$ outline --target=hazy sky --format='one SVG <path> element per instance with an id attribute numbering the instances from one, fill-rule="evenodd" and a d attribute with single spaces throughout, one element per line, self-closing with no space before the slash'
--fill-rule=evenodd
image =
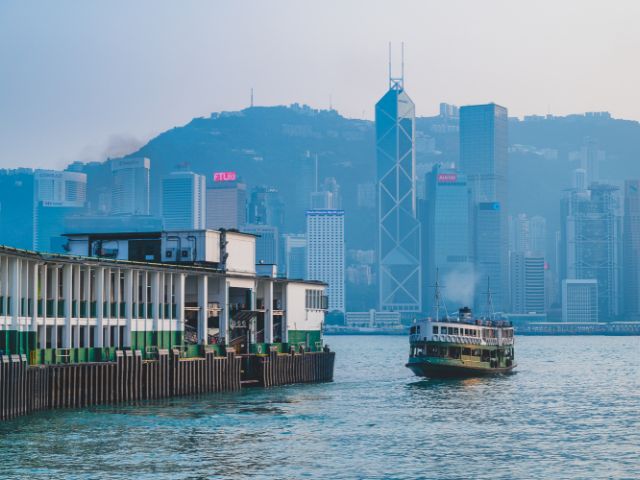
<path id="1" fill-rule="evenodd" d="M 162 131 L 213 111 L 242 109 L 248 105 L 250 88 L 254 87 L 256 105 L 303 103 L 322 108 L 328 107 L 330 96 L 336 109 L 345 116 L 372 118 L 374 104 L 387 88 L 387 43 L 405 41 L 405 85 L 417 108 L 417 115 L 433 115 L 442 101 L 461 105 L 494 101 L 508 107 L 512 115 L 578 112 L 608 110 L 616 117 L 640 119 L 640 27 L 640 1 L 541 0 L 339 1 L 326 0 L 198 1 L 56 1 L 0 0 L 0 167 L 32 166 L 60 168 L 74 160 L 98 160 L 109 154 L 122 154 Z"/>

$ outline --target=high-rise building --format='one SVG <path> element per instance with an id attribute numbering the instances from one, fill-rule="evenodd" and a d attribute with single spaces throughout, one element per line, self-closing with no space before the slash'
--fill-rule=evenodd
<path id="1" fill-rule="evenodd" d="M 33 240 L 34 230 L 33 226 L 34 216 L 34 172 L 30 169 L 22 169 L 6 170 L 2 169 L 0 173 L 0 245 L 9 246 L 29 250 L 33 248 Z"/>
<path id="2" fill-rule="evenodd" d="M 541 216 L 537 215 L 531 217 L 529 223 L 529 241 L 530 251 L 533 256 L 539 256 L 545 258 L 547 261 L 547 240 L 546 219 Z"/>
<path id="3" fill-rule="evenodd" d="M 256 264 L 280 265 L 280 242 L 279 231 L 277 227 L 271 225 L 257 224 L 246 224 L 243 229 L 243 232 L 250 233 L 257 236 L 256 241 Z"/>
<path id="4" fill-rule="evenodd" d="M 265 186 L 259 186 L 252 190 L 248 208 L 248 223 L 259 225 L 270 225 L 275 227 L 282 231 L 284 228 L 284 211 L 285 213 L 284 203 L 277 188 Z"/>
<path id="5" fill-rule="evenodd" d="M 545 313 L 545 263 L 544 258 L 528 256 L 525 252 L 512 252 L 510 260 L 511 274 L 511 313 Z"/>
<path id="6" fill-rule="evenodd" d="M 624 311 L 627 316 L 631 318 L 637 318 L 640 313 L 640 180 L 626 180 L 624 188 L 624 213 L 623 246 L 623 256 L 624 260 L 623 267 L 623 291 Z"/>
<path id="7" fill-rule="evenodd" d="M 299 279 L 304 279 L 307 277 L 306 270 L 306 253 L 307 245 L 306 236 L 303 234 L 285 234 L 282 236 L 284 244 L 284 272 L 288 278 Z"/>
<path id="8" fill-rule="evenodd" d="M 215 181 L 212 187 L 207 188 L 206 195 L 206 229 L 242 229 L 247 222 L 247 200 L 246 185 L 239 181 Z"/>
<path id="9" fill-rule="evenodd" d="M 345 312 L 345 260 L 344 237 L 344 212 L 340 210 L 308 210 L 306 214 L 307 234 L 307 277 L 311 280 L 318 280 L 328 284 L 327 293 L 329 301 L 329 310 Z"/>
<path id="10" fill-rule="evenodd" d="M 412 317 L 422 311 L 421 230 L 416 211 L 415 142 L 415 105 L 405 91 L 403 78 L 390 78 L 390 89 L 377 103 L 375 109 L 378 203 L 378 236 L 379 306 L 382 311 L 398 311 L 406 317 Z"/>
<path id="11" fill-rule="evenodd" d="M 139 158 L 130 158 L 111 161 L 111 167 L 113 183 L 111 205 L 111 213 L 115 215 L 149 215 L 150 209 L 150 159 L 141 157 Z"/>
<path id="12" fill-rule="evenodd" d="M 466 106 L 460 108 L 460 168 L 467 176 L 472 194 L 472 199 L 476 206 L 475 229 L 475 267 L 477 275 L 481 278 L 490 277 L 495 311 L 505 311 L 509 301 L 508 256 L 507 179 L 508 175 L 508 120 L 507 109 L 493 103 L 484 105 Z M 476 309 L 484 305 L 484 296 L 476 289 Z"/>
<path id="13" fill-rule="evenodd" d="M 174 172 L 164 178 L 162 182 L 162 217 L 165 230 L 197 230 L 205 228 L 206 209 L 205 194 L 205 177 L 191 172 Z"/>
<path id="14" fill-rule="evenodd" d="M 423 258 L 424 293 L 423 300 L 425 312 L 432 312 L 433 306 L 434 288 L 437 269 L 440 284 L 443 285 L 442 296 L 448 310 L 455 311 L 461 306 L 472 304 L 474 298 L 475 278 L 473 270 L 471 213 L 470 192 L 465 175 L 453 169 L 444 169 L 436 165 L 426 177 L 426 198 L 421 216 L 424 243 Z"/>
<path id="15" fill-rule="evenodd" d="M 515 252 L 520 252 L 525 253 L 530 251 L 530 219 L 525 213 L 521 213 L 509 218 L 510 228 L 510 251 Z"/>
<path id="16" fill-rule="evenodd" d="M 33 206 L 34 210 L 33 235 L 33 250 L 38 251 L 57 253 L 65 253 L 64 247 L 66 240 L 62 235 L 64 234 L 65 220 L 69 216 L 82 214 L 85 206 L 87 177 L 85 173 L 63 171 L 37 170 L 35 174 L 35 189 Z"/>
<path id="17" fill-rule="evenodd" d="M 565 322 L 597 322 L 599 309 L 598 304 L 599 297 L 598 292 L 598 282 L 594 279 L 566 279 L 562 281 L 562 320 Z"/>
<path id="18" fill-rule="evenodd" d="M 602 320 L 610 320 L 619 313 L 619 282 L 620 264 L 619 245 L 620 219 L 616 212 L 618 203 L 617 192 L 618 188 L 611 185 L 594 183 L 586 191 L 574 189 L 563 199 L 561 211 L 562 237 L 562 264 L 561 279 L 593 279 L 597 281 L 599 317 Z"/>

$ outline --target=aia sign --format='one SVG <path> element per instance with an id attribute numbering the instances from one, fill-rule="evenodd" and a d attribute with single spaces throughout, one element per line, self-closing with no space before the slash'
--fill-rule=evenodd
<path id="1" fill-rule="evenodd" d="M 457 180 L 457 174 L 451 174 L 441 173 L 443 174 L 438 174 L 437 181 L 438 179 L 438 183 L 455 183 Z"/>
<path id="2" fill-rule="evenodd" d="M 214 182 L 218 182 L 235 181 L 237 178 L 236 172 L 231 171 L 233 172 L 215 172 L 214 175 Z"/>

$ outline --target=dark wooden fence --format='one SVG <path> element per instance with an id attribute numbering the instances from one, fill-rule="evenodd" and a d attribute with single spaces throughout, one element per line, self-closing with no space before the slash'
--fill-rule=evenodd
<path id="1" fill-rule="evenodd" d="M 213 353 L 206 353 L 204 358 L 180 359 L 178 351 L 159 350 L 158 360 L 143 361 L 140 351 L 116 351 L 116 362 L 84 363 L 60 365 L 29 366 L 25 355 L 0 356 L 0 421 L 42 410 L 61 408 L 80 408 L 89 406 L 165 398 L 177 396 L 240 390 L 242 381 L 249 379 L 248 384 L 255 383 L 265 387 L 296 383 L 331 381 L 333 377 L 334 352 L 328 352 L 259 356 L 245 357 L 245 372 L 242 368 L 243 358 L 232 353 L 224 357 L 217 356 Z"/>

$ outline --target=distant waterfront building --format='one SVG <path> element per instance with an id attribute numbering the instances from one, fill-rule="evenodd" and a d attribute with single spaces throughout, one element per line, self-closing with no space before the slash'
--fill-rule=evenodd
<path id="1" fill-rule="evenodd" d="M 111 213 L 115 215 L 149 215 L 150 209 L 150 162 L 149 158 L 126 158 L 128 159 L 111 160 L 111 168 L 113 181 L 111 205 Z"/>
<path id="2" fill-rule="evenodd" d="M 345 316 L 345 326 L 353 328 L 369 328 L 392 329 L 402 329 L 401 316 L 399 312 L 390 312 L 376 311 L 375 309 L 371 309 L 366 312 L 347 312 Z"/>
<path id="3" fill-rule="evenodd" d="M 431 312 L 433 308 L 433 293 L 437 269 L 440 283 L 444 286 L 442 294 L 448 308 L 455 312 L 461 302 L 472 302 L 475 284 L 472 253 L 473 235 L 471 220 L 471 198 L 466 176 L 456 170 L 443 168 L 436 165 L 426 177 L 426 197 L 424 211 L 421 215 L 424 243 L 423 260 L 424 272 L 423 302 L 425 306 L 425 312 Z"/>
<path id="4" fill-rule="evenodd" d="M 279 256 L 280 250 L 280 241 L 278 228 L 270 225 L 254 224 L 248 224 L 243 228 L 243 232 L 250 233 L 257 236 L 256 241 L 256 264 L 261 264 L 280 265 L 280 260 Z"/>
<path id="5" fill-rule="evenodd" d="M 476 206 L 475 231 L 475 267 L 477 275 L 481 278 L 490 277 L 495 311 L 505 311 L 509 298 L 508 265 L 508 232 L 507 201 L 508 187 L 507 183 L 508 171 L 508 118 L 507 109 L 493 103 L 485 105 L 465 106 L 460 108 L 460 168 L 466 174 L 472 193 L 472 199 Z M 475 303 L 477 309 L 484 304 L 484 297 L 477 290 Z"/>
<path id="6" fill-rule="evenodd" d="M 288 278 L 303 279 L 307 277 L 306 270 L 306 256 L 307 242 L 305 234 L 286 234 L 282 236 L 284 244 L 284 263 L 285 268 L 284 270 Z"/>
<path id="7" fill-rule="evenodd" d="M 530 236 L 529 240 L 530 251 L 533 256 L 540 256 L 547 259 L 546 248 L 547 239 L 546 220 L 544 217 L 537 215 L 531 217 L 530 220 L 529 230 Z"/>
<path id="8" fill-rule="evenodd" d="M 199 230 L 205 228 L 206 209 L 205 194 L 205 177 L 191 172 L 174 172 L 164 178 L 162 182 L 162 216 L 165 230 Z"/>
<path id="9" fill-rule="evenodd" d="M 545 262 L 543 257 L 533 257 L 521 252 L 512 252 L 510 261 L 511 267 L 511 313 L 545 313 Z"/>
<path id="10" fill-rule="evenodd" d="M 66 218 L 83 212 L 85 206 L 87 191 L 87 179 L 86 174 L 77 172 L 45 170 L 36 170 L 35 175 L 35 197 L 32 204 L 34 209 L 33 222 L 33 250 L 41 252 L 64 253 L 64 247 L 66 240 L 63 236 Z"/>
<path id="11" fill-rule="evenodd" d="M 230 229 L 242 229 L 247 222 L 247 198 L 246 185 L 239 181 L 218 181 L 206 190 L 206 229 L 217 229 L 221 228 Z"/>
<path id="12" fill-rule="evenodd" d="M 624 263 L 623 264 L 623 286 L 624 312 L 630 318 L 637 318 L 640 314 L 640 180 L 626 180 L 624 188 L 624 207 L 623 252 Z"/>
<path id="13" fill-rule="evenodd" d="M 591 184 L 589 190 L 571 190 L 561 203 L 562 251 L 562 279 L 596 279 L 597 283 L 599 317 L 602 321 L 613 319 L 619 312 L 619 291 L 620 257 L 619 247 L 620 219 L 617 213 L 618 200 L 616 192 L 618 188 L 609 184 Z"/>
<path id="14" fill-rule="evenodd" d="M 309 279 L 322 281 L 328 284 L 327 293 L 329 300 L 329 310 L 345 311 L 345 260 L 344 237 L 344 210 L 308 210 L 306 214 L 307 232 L 307 275 Z"/>
<path id="15" fill-rule="evenodd" d="M 562 318 L 563 322 L 597 322 L 599 309 L 598 302 L 599 298 L 598 291 L 598 282 L 594 279 L 567 279 L 562 281 Z"/>
<path id="16" fill-rule="evenodd" d="M 34 172 L 30 169 L 13 169 L 9 170 L 1 169 L 0 174 L 0 245 L 4 245 L 24 249 L 33 249 L 34 221 Z"/>
<path id="17" fill-rule="evenodd" d="M 376 103 L 375 113 L 378 203 L 378 235 L 379 309 L 385 311 L 397 311 L 411 318 L 422 311 L 422 279 L 421 230 L 416 211 L 415 144 L 415 105 L 405 91 L 403 78 L 389 78 L 389 91 Z"/>

